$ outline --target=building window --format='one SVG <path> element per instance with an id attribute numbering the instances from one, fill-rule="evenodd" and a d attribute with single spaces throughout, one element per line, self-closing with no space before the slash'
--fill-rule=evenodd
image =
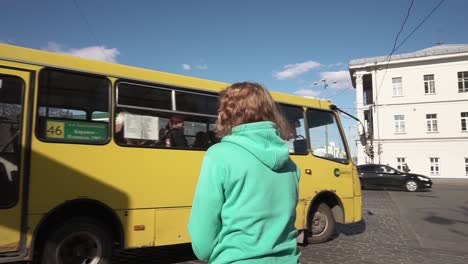
<path id="1" fill-rule="evenodd" d="M 405 119 L 404 115 L 394 115 L 394 132 L 397 133 L 404 133 L 405 131 Z"/>
<path id="2" fill-rule="evenodd" d="M 468 131 L 467 125 L 468 123 L 468 112 L 461 112 L 461 130 L 464 131 Z"/>
<path id="3" fill-rule="evenodd" d="M 437 124 L 437 114 L 426 114 L 427 132 L 436 132 L 438 131 Z"/>
<path id="4" fill-rule="evenodd" d="M 435 86 L 434 75 L 432 74 L 430 75 L 424 75 L 424 80 L 425 94 L 435 94 Z"/>
<path id="5" fill-rule="evenodd" d="M 430 160 L 430 174 L 433 175 L 439 175 L 439 158 L 435 157 L 431 157 Z"/>
<path id="6" fill-rule="evenodd" d="M 402 157 L 398 157 L 397 160 L 397 169 L 400 171 L 404 171 L 405 166 L 406 162 L 405 159 L 407 158 Z"/>
<path id="7" fill-rule="evenodd" d="M 468 176 L 468 158 L 465 157 L 465 175 Z"/>
<path id="8" fill-rule="evenodd" d="M 468 92 L 468 71 L 464 71 L 466 72 L 458 72 L 458 87 L 459 92 Z"/>
<path id="9" fill-rule="evenodd" d="M 392 78 L 393 90 L 393 96 L 402 96 L 402 78 L 400 77 L 395 77 L 397 78 Z"/>

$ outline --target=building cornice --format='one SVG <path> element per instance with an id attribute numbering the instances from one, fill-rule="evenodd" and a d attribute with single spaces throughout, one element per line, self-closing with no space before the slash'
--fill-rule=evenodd
<path id="1" fill-rule="evenodd" d="M 388 66 L 392 66 L 400 64 L 417 63 L 426 62 L 430 63 L 430 62 L 435 60 L 454 59 L 452 60 L 459 59 L 463 59 L 464 57 L 468 57 L 468 52 L 464 52 L 462 53 L 452 54 L 440 55 L 436 55 L 424 57 L 417 57 L 413 58 L 401 59 L 389 60 L 391 61 L 381 59 L 380 61 L 372 61 L 360 64 L 349 65 L 349 70 L 354 71 L 358 69 L 376 67 Z M 376 57 L 379 58 L 381 57 Z"/>
<path id="2" fill-rule="evenodd" d="M 410 138 L 389 138 L 373 139 L 374 144 L 379 142 L 398 143 L 402 142 L 403 140 L 405 143 L 416 142 L 418 143 L 423 142 L 439 142 L 443 143 L 450 142 L 467 142 L 468 136 L 464 136 L 466 137 L 439 137 L 435 138 L 431 137 L 425 138 L 418 137 Z"/>
<path id="3" fill-rule="evenodd" d="M 429 104 L 448 103 L 464 102 L 468 102 L 468 99 L 461 99 L 457 100 L 451 100 L 433 101 L 428 101 L 414 102 L 396 103 L 375 104 L 373 106 L 379 107 L 386 106 L 393 106 L 410 105 L 414 105 Z M 365 107 L 364 105 L 363 109 Z"/>

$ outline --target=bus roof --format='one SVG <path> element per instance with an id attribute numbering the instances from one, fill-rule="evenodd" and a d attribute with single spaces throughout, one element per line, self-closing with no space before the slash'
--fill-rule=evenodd
<path id="1" fill-rule="evenodd" d="M 185 87 L 190 88 L 219 92 L 230 84 L 227 83 L 175 74 L 120 64 L 89 59 L 63 54 L 0 43 L 0 59 L 10 61 L 42 66 L 46 66 L 63 69 L 79 71 L 104 75 L 111 77 L 137 80 Z M 272 91 L 271 94 L 279 102 L 289 103 L 329 109 L 332 103 L 329 101 L 286 94 Z"/>

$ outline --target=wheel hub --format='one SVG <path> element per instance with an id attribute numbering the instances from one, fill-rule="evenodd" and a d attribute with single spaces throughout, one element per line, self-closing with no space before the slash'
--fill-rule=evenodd
<path id="1" fill-rule="evenodd" d="M 315 235 L 319 235 L 323 233 L 326 229 L 328 225 L 328 223 L 327 219 L 325 215 L 319 211 L 317 211 L 314 215 L 312 223 L 312 234 Z"/>
<path id="2" fill-rule="evenodd" d="M 57 248 L 57 255 L 58 263 L 67 264 L 84 264 L 82 263 L 91 264 L 96 264 L 100 261 L 100 257 L 102 254 L 102 246 L 99 242 L 97 238 L 92 234 L 87 232 L 83 232 L 79 233 L 76 233 L 69 236 L 60 243 Z"/>
<path id="3" fill-rule="evenodd" d="M 413 181 L 408 181 L 406 185 L 408 190 L 413 191 L 415 191 L 417 188 L 417 183 Z"/>

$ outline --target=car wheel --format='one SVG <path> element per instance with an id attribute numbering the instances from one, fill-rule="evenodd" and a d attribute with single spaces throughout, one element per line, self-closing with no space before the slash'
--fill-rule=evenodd
<path id="1" fill-rule="evenodd" d="M 66 222 L 60 227 L 53 231 L 51 235 L 46 239 L 42 253 L 42 263 L 52 264 L 73 263 L 106 264 L 110 263 L 110 259 L 112 255 L 113 243 L 109 230 L 103 225 L 89 218 L 75 218 Z"/>
<path id="2" fill-rule="evenodd" d="M 419 190 L 419 185 L 417 181 L 413 180 L 407 180 L 405 183 L 405 187 L 406 191 L 411 192 L 415 192 Z"/>
<path id="3" fill-rule="evenodd" d="M 312 216 L 309 222 L 309 234 L 307 240 L 309 244 L 316 244 L 325 242 L 329 240 L 335 231 L 335 225 L 336 223 L 332 212 L 329 206 L 324 203 L 320 203 L 318 207 L 312 212 L 311 216 Z"/>

